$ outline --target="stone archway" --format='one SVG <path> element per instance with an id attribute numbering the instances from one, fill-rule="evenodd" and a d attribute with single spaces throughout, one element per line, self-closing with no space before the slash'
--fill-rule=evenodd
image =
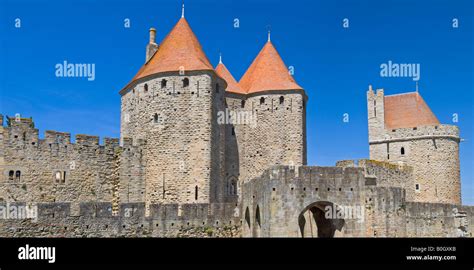
<path id="1" fill-rule="evenodd" d="M 339 218 L 339 219 L 330 217 L 329 219 L 325 213 L 333 209 L 338 206 L 333 203 L 325 201 L 319 201 L 310 204 L 303 209 L 300 213 L 298 217 L 298 223 L 300 231 L 302 237 L 314 237 L 331 238 L 335 236 L 336 230 L 341 231 L 345 223 L 344 219 Z"/>

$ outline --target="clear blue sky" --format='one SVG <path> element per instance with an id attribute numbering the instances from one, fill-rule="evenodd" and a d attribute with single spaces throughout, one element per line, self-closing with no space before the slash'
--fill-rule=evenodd
<path id="1" fill-rule="evenodd" d="M 307 114 L 309 164 L 332 165 L 339 159 L 368 158 L 366 95 L 368 84 L 385 89 L 386 94 L 414 91 L 415 83 L 411 78 L 380 78 L 380 65 L 389 61 L 421 64 L 420 92 L 442 123 L 452 123 L 452 114 L 457 112 L 462 136 L 466 141 L 461 144 L 461 173 L 464 204 L 474 204 L 473 160 L 473 1 L 432 0 L 352 1 L 274 1 L 186 0 L 186 17 L 212 63 L 216 65 L 221 51 L 226 65 L 238 80 L 267 40 L 267 26 L 271 25 L 272 41 L 288 66 L 295 66 L 295 79 L 307 92 L 309 99 Z M 123 1 L 50 1 L 0 0 L 0 112 L 7 115 L 18 113 L 25 117 L 33 117 L 42 137 L 45 130 L 54 130 L 105 136 L 118 137 L 120 121 L 120 97 L 118 92 L 133 76 L 144 62 L 148 31 L 151 26 L 157 27 L 157 41 L 161 40 L 179 19 L 181 1 Z M 96 67 L 96 80 L 91 82 L 83 78 L 55 78 L 55 65 L 65 60 L 74 63 L 94 63 Z M 459 18 L 459 28 L 452 29 L 452 18 Z M 349 18 L 349 29 L 344 29 L 341 23 L 344 18 Z M 344 112 L 349 114 L 350 122 L 345 124 L 342 120 Z M 130 18 L 131 28 L 124 28 L 124 18 Z M 16 18 L 21 18 L 21 28 L 14 28 Z M 234 18 L 240 19 L 240 28 L 234 28 Z"/>

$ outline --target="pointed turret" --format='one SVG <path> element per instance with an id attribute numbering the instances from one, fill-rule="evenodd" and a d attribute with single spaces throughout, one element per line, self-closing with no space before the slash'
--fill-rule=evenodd
<path id="1" fill-rule="evenodd" d="M 182 71 L 214 70 L 203 50 L 197 38 L 185 18 L 181 17 L 180 19 L 168 35 L 167 35 L 159 46 L 157 50 L 148 62 L 143 65 L 128 85 L 124 89 L 128 88 L 131 84 L 137 80 L 154 74 L 163 72 Z"/>
<path id="2" fill-rule="evenodd" d="M 290 74 L 282 59 L 270 40 L 270 34 L 267 42 L 239 82 L 240 86 L 248 93 L 252 93 L 270 90 L 302 90 L 302 88 L 298 85 Z"/>
<path id="3" fill-rule="evenodd" d="M 227 86 L 226 91 L 233 93 L 242 94 L 246 94 L 244 90 L 243 90 L 235 79 L 223 63 L 221 56 L 219 62 L 215 70 L 217 74 L 227 82 Z"/>

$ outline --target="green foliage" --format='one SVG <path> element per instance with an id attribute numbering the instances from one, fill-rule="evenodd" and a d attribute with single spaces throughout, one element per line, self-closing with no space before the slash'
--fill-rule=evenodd
<path id="1" fill-rule="evenodd" d="M 208 236 L 212 236 L 213 234 L 213 228 L 211 227 L 206 227 L 205 226 L 204 231 Z"/>

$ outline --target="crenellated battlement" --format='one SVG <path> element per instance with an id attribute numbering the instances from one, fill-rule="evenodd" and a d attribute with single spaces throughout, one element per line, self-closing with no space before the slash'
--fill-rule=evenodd
<path id="1" fill-rule="evenodd" d="M 47 148 L 53 148 L 53 146 L 62 145 L 74 147 L 75 146 L 100 147 L 111 148 L 120 147 L 120 139 L 116 138 L 104 137 L 102 145 L 100 142 L 100 137 L 98 136 L 85 134 L 76 134 L 74 144 L 71 140 L 71 133 L 52 130 L 46 130 L 44 133 L 44 139 L 39 139 L 39 130 L 34 127 L 34 121 L 30 118 L 20 118 L 20 120 L 16 119 L 13 117 L 6 117 L 9 119 L 9 124 L 4 129 L 4 135 L 7 139 L 6 144 L 10 143 L 17 145 L 31 146 L 37 149 L 42 149 L 43 146 L 47 146 Z M 141 138 L 135 141 L 131 138 L 123 138 L 123 147 L 130 147 L 143 145 L 147 142 Z M 0 114 L 1 118 L 3 119 L 2 115 Z"/>
<path id="2" fill-rule="evenodd" d="M 97 136 L 87 135 L 83 134 L 79 134 L 75 136 L 76 142 L 76 144 L 80 145 L 89 146 L 99 146 L 99 137 Z"/>
<path id="3" fill-rule="evenodd" d="M 283 194 L 286 192 L 298 192 L 307 193 L 317 192 L 324 194 L 334 192 L 345 192 L 357 190 L 361 188 L 365 185 L 365 177 L 363 168 L 349 167 L 332 167 L 310 166 L 286 166 L 278 165 L 265 170 L 261 176 L 253 179 L 243 184 L 255 187 L 255 189 L 273 189 Z"/>
<path id="4" fill-rule="evenodd" d="M 49 130 L 46 130 L 44 134 L 45 142 L 48 143 L 68 144 L 71 144 L 71 134 L 66 132 L 61 132 Z"/>
<path id="5" fill-rule="evenodd" d="M 34 128 L 34 123 L 32 118 L 26 118 L 18 116 L 12 117 L 7 116 L 6 118 L 7 122 L 7 127 L 13 127 Z M 3 115 L 1 115 L 2 121 L 2 126 L 3 124 Z"/>
<path id="6" fill-rule="evenodd" d="M 144 140 L 133 141 L 132 139 L 124 138 L 124 146 L 120 146 L 120 139 L 105 137 L 101 145 L 99 136 L 81 134 L 75 135 L 75 141 L 71 142 L 71 133 L 51 130 L 44 131 L 44 139 L 39 139 L 38 129 L 34 128 L 34 122 L 27 118 L 23 121 L 12 120 L 15 121 L 2 128 L 1 155 L 3 162 L 3 172 L 0 176 L 0 201 L 53 202 L 73 202 L 72 211 L 74 215 L 79 214 L 79 203 L 96 200 L 117 202 L 138 201 L 142 200 L 144 180 L 142 168 L 142 155 Z M 125 189 L 121 190 L 122 185 Z"/>
<path id="7" fill-rule="evenodd" d="M 0 202 L 0 223 L 6 226 L 0 226 L 0 235 L 14 237 L 30 236 L 35 235 L 75 237 L 88 236 L 113 237 L 145 237 L 149 236 L 158 237 L 239 237 L 241 220 L 238 208 L 233 204 L 150 204 L 151 213 L 149 216 L 145 215 L 145 202 L 119 204 L 119 211 L 115 215 L 112 210 L 113 204 L 109 202 L 89 202 L 80 204 L 79 215 L 72 215 L 73 210 L 70 203 L 48 203 L 28 204 L 21 202 L 10 203 Z M 25 212 L 29 215 L 18 216 L 19 211 Z"/>
<path id="8" fill-rule="evenodd" d="M 150 214 L 146 215 L 145 207 L 145 202 L 125 203 L 118 204 L 119 211 L 115 214 L 112 210 L 113 205 L 112 202 L 81 202 L 79 206 L 79 216 L 86 218 L 110 218 L 114 217 L 121 218 L 135 218 L 158 219 L 181 220 L 204 220 L 209 217 L 213 217 L 224 220 L 239 220 L 240 214 L 237 206 L 232 203 L 216 203 L 212 204 L 202 203 L 174 204 L 150 204 Z M 37 213 L 37 219 L 59 218 L 72 217 L 71 202 L 38 203 L 14 202 L 6 202 L 4 201 L 0 203 L 0 209 L 13 211 L 23 208 L 31 209 L 33 213 Z M 0 220 L 5 218 L 4 214 L 8 215 L 4 210 L 0 213 Z"/>

